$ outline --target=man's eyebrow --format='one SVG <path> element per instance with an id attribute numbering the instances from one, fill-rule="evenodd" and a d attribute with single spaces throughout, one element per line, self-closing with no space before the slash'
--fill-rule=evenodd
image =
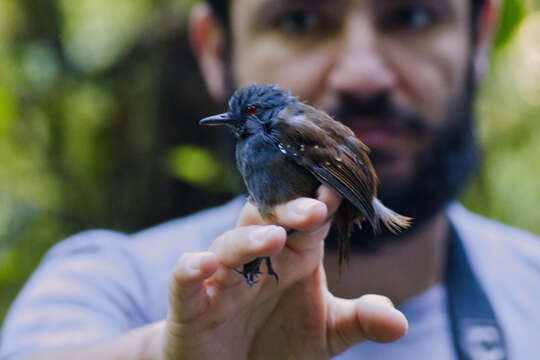
<path id="1" fill-rule="evenodd" d="M 328 7 L 342 6 L 348 0 L 263 0 L 256 7 L 253 18 L 255 26 L 268 25 L 269 22 L 275 14 L 279 14 L 281 10 L 286 9 L 305 8 L 309 7 L 316 8 L 321 7 L 330 8 Z"/>
<path id="2" fill-rule="evenodd" d="M 454 2 L 450 0 L 383 0 L 378 3 L 382 4 L 386 3 L 390 5 L 394 3 L 401 3 L 418 4 L 422 5 L 423 4 L 428 4 L 434 8 L 437 8 L 441 10 L 454 11 L 456 6 Z"/>
<path id="3" fill-rule="evenodd" d="M 342 5 L 346 0 L 264 0 L 258 5 L 257 12 L 262 13 L 270 11 L 275 11 L 276 8 L 290 7 L 303 6 L 319 6 Z"/>
<path id="4" fill-rule="evenodd" d="M 263 8 L 263 7 L 267 9 L 267 7 L 288 5 L 310 5 L 333 4 L 341 4 L 346 0 L 265 0 L 261 2 L 260 7 Z"/>

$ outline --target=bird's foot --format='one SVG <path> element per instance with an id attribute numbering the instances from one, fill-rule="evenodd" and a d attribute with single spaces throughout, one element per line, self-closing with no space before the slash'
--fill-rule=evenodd
<path id="1" fill-rule="evenodd" d="M 260 264 L 263 259 L 264 258 L 257 258 L 252 261 L 243 265 L 242 271 L 235 269 L 235 272 L 244 276 L 246 283 L 251 286 L 259 282 L 255 280 L 258 275 L 262 274 L 259 269 L 260 268 Z"/>
<path id="2" fill-rule="evenodd" d="M 270 257 L 266 257 L 264 258 L 268 269 L 268 274 L 274 277 L 277 283 L 279 283 L 279 278 L 278 274 L 274 271 L 272 266 Z"/>
<path id="3" fill-rule="evenodd" d="M 279 278 L 276 272 L 273 270 L 270 257 L 266 257 L 262 258 L 257 258 L 250 262 L 243 265 L 242 271 L 235 269 L 236 273 L 243 275 L 247 284 L 251 286 L 257 283 L 256 277 L 261 274 L 260 269 L 260 265 L 263 259 L 265 260 L 268 270 L 268 274 L 274 276 L 277 282 L 279 282 Z"/>

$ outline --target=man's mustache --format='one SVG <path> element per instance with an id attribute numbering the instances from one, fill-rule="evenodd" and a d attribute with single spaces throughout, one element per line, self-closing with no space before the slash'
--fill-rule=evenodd
<path id="1" fill-rule="evenodd" d="M 340 98 L 339 104 L 330 111 L 331 114 L 348 126 L 347 122 L 359 117 L 374 118 L 382 123 L 387 122 L 392 122 L 392 124 L 402 127 L 407 130 L 418 134 L 422 134 L 428 131 L 427 123 L 424 118 L 415 112 L 398 105 L 393 102 L 387 94 L 380 94 L 380 95 L 369 97 L 361 97 L 345 95 Z"/>

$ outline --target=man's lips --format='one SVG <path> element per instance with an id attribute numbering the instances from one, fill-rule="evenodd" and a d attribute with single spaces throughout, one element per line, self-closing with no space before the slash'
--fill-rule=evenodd
<path id="1" fill-rule="evenodd" d="M 357 137 L 369 147 L 378 147 L 387 146 L 392 143 L 395 143 L 398 139 L 402 139 L 409 133 L 409 129 L 396 119 L 390 118 L 363 118 L 348 118 L 344 123 L 354 132 Z"/>

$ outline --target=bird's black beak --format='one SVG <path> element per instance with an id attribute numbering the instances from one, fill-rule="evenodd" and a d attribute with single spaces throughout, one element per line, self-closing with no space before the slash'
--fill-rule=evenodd
<path id="1" fill-rule="evenodd" d="M 216 126 L 225 125 L 234 126 L 235 120 L 231 113 L 227 112 L 228 113 L 224 113 L 207 117 L 201 120 L 200 120 L 199 124 L 201 125 L 210 126 Z"/>

